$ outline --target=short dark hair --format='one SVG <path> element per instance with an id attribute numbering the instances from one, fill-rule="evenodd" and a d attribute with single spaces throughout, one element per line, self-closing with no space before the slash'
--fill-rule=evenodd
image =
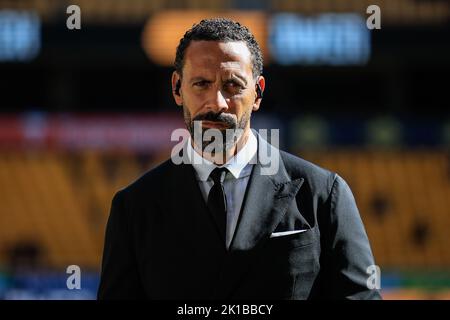
<path id="1" fill-rule="evenodd" d="M 262 74 L 263 68 L 263 60 L 260 48 L 255 38 L 248 28 L 242 25 L 238 22 L 223 18 L 214 18 L 212 19 L 203 19 L 199 24 L 194 24 L 192 28 L 188 30 L 180 41 L 176 51 L 176 55 L 174 63 L 175 70 L 181 75 L 184 62 L 184 58 L 185 52 L 192 40 L 193 41 L 222 41 L 226 42 L 231 41 L 241 41 L 245 42 L 251 54 L 252 62 L 252 73 L 255 78 Z"/>

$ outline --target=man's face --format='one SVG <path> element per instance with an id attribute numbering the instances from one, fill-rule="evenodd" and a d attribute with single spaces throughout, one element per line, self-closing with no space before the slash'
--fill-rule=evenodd
<path id="1" fill-rule="evenodd" d="M 202 121 L 202 131 L 204 132 L 209 129 L 216 129 L 221 131 L 223 135 L 223 152 L 232 147 L 239 139 L 241 134 L 250 129 L 250 112 L 258 110 L 262 98 L 257 98 L 256 87 L 257 82 L 264 91 L 264 79 L 261 75 L 258 79 L 254 79 L 252 71 L 251 53 L 244 42 L 192 41 L 185 52 L 182 79 L 175 71 L 172 77 L 172 86 L 175 90 L 177 80 L 181 81 L 180 95 L 173 94 L 177 104 L 183 106 L 185 122 L 192 136 L 194 132 L 194 121 Z M 229 129 L 237 134 L 226 139 L 225 130 Z M 202 150 L 211 142 L 207 141 L 202 144 Z"/>

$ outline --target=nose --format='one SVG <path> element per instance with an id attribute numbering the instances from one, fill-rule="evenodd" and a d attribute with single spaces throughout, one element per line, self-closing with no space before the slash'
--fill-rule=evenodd
<path id="1" fill-rule="evenodd" d="M 212 90 L 210 97 L 208 97 L 208 100 L 205 106 L 206 109 L 215 113 L 225 112 L 228 108 L 228 105 L 226 97 L 223 94 L 221 90 Z"/>

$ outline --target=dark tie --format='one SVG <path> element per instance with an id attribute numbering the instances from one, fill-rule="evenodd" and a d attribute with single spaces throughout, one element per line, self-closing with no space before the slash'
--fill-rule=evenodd
<path id="1" fill-rule="evenodd" d="M 213 180 L 214 184 L 209 193 L 208 198 L 207 204 L 208 208 L 213 216 L 219 229 L 219 231 L 225 242 L 226 236 L 227 212 L 227 205 L 226 196 L 224 190 L 223 183 L 228 169 L 224 168 L 216 168 L 211 172 L 210 176 Z"/>

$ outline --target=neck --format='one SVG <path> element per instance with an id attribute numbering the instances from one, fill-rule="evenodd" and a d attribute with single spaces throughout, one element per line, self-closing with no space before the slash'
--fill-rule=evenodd
<path id="1" fill-rule="evenodd" d="M 244 130 L 244 132 L 237 142 L 230 148 L 226 152 L 218 153 L 213 155 L 212 153 L 204 152 L 194 143 L 194 139 L 191 139 L 192 146 L 197 153 L 205 159 L 217 165 L 222 165 L 226 163 L 238 153 L 245 145 L 248 140 L 250 133 L 250 128 L 248 125 Z"/>

